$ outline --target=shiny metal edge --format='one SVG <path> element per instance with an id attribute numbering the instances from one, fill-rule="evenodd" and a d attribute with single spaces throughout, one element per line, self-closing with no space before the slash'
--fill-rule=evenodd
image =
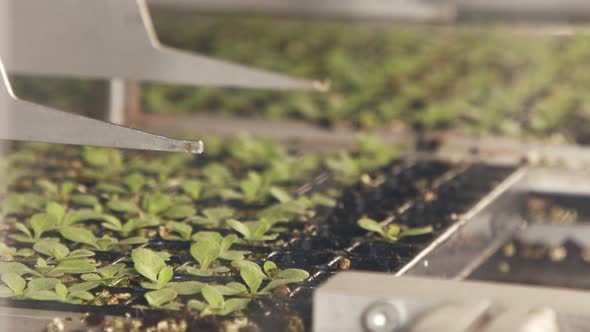
<path id="1" fill-rule="evenodd" d="M 458 221 L 452 225 L 414 258 L 395 274 L 396 276 L 407 275 L 421 275 L 441 277 L 455 277 L 472 261 L 477 259 L 481 254 L 481 250 L 474 252 L 473 244 L 463 238 L 467 225 L 476 223 L 478 218 L 490 210 L 496 210 L 506 203 L 513 207 L 518 202 L 511 197 L 506 201 L 507 193 L 512 193 L 523 181 L 528 171 L 527 167 L 519 168 L 481 200 Z M 498 238 L 498 234 L 491 234 L 499 230 L 505 235 L 511 234 L 521 225 L 520 221 L 516 220 L 508 225 L 502 225 L 502 229 L 489 229 L 483 232 L 489 232 L 487 240 L 489 245 Z M 475 246 L 482 250 L 488 246 L 477 241 L 486 240 L 478 237 Z M 432 260 L 436 256 L 445 257 L 445 261 L 437 266 L 432 264 L 438 264 L 439 260 Z M 465 260 L 465 257 L 457 257 L 457 251 L 473 256 Z M 507 209 L 506 212 L 518 212 L 519 209 Z M 494 222 L 490 218 L 485 218 L 483 222 Z M 504 202 L 500 202 L 500 198 L 504 198 Z M 477 237 L 482 235 L 476 232 Z"/>

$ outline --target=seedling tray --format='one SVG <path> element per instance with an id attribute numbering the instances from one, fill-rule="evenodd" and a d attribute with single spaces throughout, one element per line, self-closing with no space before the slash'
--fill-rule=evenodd
<path id="1" fill-rule="evenodd" d="M 308 182 L 299 186 L 309 192 L 341 187 L 342 192 L 334 209 L 319 209 L 315 217 L 305 223 L 295 222 L 284 224 L 290 231 L 280 237 L 278 241 L 265 246 L 240 245 L 232 248 L 251 251 L 256 254 L 254 260 L 260 262 L 271 260 L 282 268 L 299 268 L 310 272 L 310 277 L 301 283 L 289 285 L 290 292 L 282 296 L 254 299 L 243 314 L 264 331 L 277 331 L 290 329 L 305 330 L 311 327 L 312 297 L 313 291 L 323 282 L 339 271 L 346 270 L 378 271 L 395 273 L 410 262 L 433 241 L 491 190 L 514 171 L 513 167 L 460 163 L 426 159 L 407 158 L 395 162 L 365 176 L 361 182 L 343 187 L 329 180 L 331 176 L 322 171 Z M 133 283 L 128 287 L 102 287 L 92 291 L 98 295 L 124 294 L 123 299 L 109 305 L 77 305 L 26 300 L 4 300 L 1 306 L 35 309 L 49 308 L 64 312 L 88 312 L 97 317 L 108 315 L 137 317 L 143 319 L 145 324 L 156 323 L 165 319 L 174 318 L 186 320 L 190 327 L 215 331 L 221 329 L 222 319 L 211 318 L 197 319 L 182 312 L 138 309 L 137 305 L 147 305 L 143 295 L 148 291 Z M 413 227 L 433 225 L 434 233 L 405 239 L 392 243 L 383 241 L 377 236 L 357 226 L 357 220 L 362 217 L 370 217 L 389 223 L 395 222 Z M 190 242 L 164 240 L 157 234 L 153 234 L 144 247 L 159 251 L 167 251 L 173 254 L 168 263 L 178 267 L 193 261 L 188 251 Z M 205 282 L 224 283 L 241 280 L 237 273 L 221 276 L 199 277 L 182 274 L 175 275 L 173 281 L 197 280 Z M 97 252 L 96 259 L 106 264 L 129 261 L 130 251 L 116 252 Z M 181 296 L 182 301 L 188 300 L 188 296 Z M 229 321 L 239 316 L 228 316 Z M 195 225 L 193 232 L 198 231 L 199 227 Z M 29 265 L 35 263 L 22 260 Z"/>
<path id="2" fill-rule="evenodd" d="M 465 216 L 465 221 L 448 230 L 415 259 L 402 270 L 400 274 L 479 280 L 588 290 L 590 286 L 586 277 L 590 266 L 587 219 L 588 215 L 589 185 L 586 171 L 542 166 L 523 166 L 485 198 Z"/>

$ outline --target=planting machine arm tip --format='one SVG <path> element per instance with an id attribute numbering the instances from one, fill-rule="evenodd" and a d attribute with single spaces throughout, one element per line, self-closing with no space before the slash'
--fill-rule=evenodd
<path id="1" fill-rule="evenodd" d="M 65 144 L 101 146 L 136 149 L 198 153 L 203 153 L 203 143 L 199 141 L 189 141 L 177 140 L 152 134 L 138 130 L 108 123 L 60 111 L 44 106 L 21 100 L 14 95 L 0 58 L 0 139 L 22 141 L 32 141 Z"/>

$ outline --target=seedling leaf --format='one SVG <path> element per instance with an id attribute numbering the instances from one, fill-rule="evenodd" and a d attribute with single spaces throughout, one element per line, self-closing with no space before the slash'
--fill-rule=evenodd
<path id="1" fill-rule="evenodd" d="M 132 251 L 132 260 L 134 263 L 134 267 L 137 272 L 148 279 L 154 282 L 158 282 L 158 275 L 166 266 L 164 259 L 159 255 L 155 252 L 151 250 L 142 248 L 137 248 Z"/>
<path id="2" fill-rule="evenodd" d="M 375 232 L 380 234 L 384 234 L 384 231 L 381 225 L 376 221 L 372 219 L 366 218 L 360 218 L 357 223 L 360 227 L 369 231 Z"/>
<path id="3" fill-rule="evenodd" d="M 165 304 L 170 302 L 174 300 L 178 295 L 176 291 L 172 289 L 167 288 L 157 290 L 148 292 L 144 295 L 147 301 L 150 306 L 158 308 Z"/>
<path id="4" fill-rule="evenodd" d="M 98 247 L 97 240 L 91 231 L 83 228 L 75 227 L 66 227 L 59 229 L 60 233 L 64 238 L 73 242 L 85 244 L 95 247 Z"/>
<path id="5" fill-rule="evenodd" d="M 206 270 L 213 261 L 218 258 L 221 251 L 220 245 L 216 242 L 208 238 L 199 238 L 196 242 L 191 245 L 190 250 L 191 255 L 196 259 L 200 266 L 201 270 Z"/>
<path id="6" fill-rule="evenodd" d="M 175 290 L 178 294 L 179 295 L 193 295 L 199 293 L 206 284 L 201 282 L 195 281 L 186 281 L 184 282 L 171 282 L 167 284 L 167 288 L 169 288 Z"/>
<path id="7" fill-rule="evenodd" d="M 215 288 L 209 285 L 205 285 L 202 289 L 201 292 L 204 298 L 212 309 L 219 309 L 224 308 L 225 302 L 222 294 Z"/>
<path id="8" fill-rule="evenodd" d="M 12 273 L 8 273 L 3 275 L 2 275 L 1 279 L 12 291 L 15 294 L 22 294 L 26 286 L 26 281 L 20 276 L 16 274 Z"/>

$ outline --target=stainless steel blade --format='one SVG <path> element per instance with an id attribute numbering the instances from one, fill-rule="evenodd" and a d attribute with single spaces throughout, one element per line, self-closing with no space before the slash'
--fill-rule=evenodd
<path id="1" fill-rule="evenodd" d="M 196 142 L 172 139 L 121 126 L 111 124 L 73 114 L 63 112 L 44 106 L 20 100 L 13 93 L 5 70 L 0 59 L 0 139 L 26 141 L 34 141 L 64 144 L 103 146 L 122 148 L 167 151 L 199 153 L 203 153 L 203 144 L 200 140 Z"/>
<path id="2" fill-rule="evenodd" d="M 316 89 L 324 87 L 319 83 L 218 60 L 164 46 L 158 41 L 145 0 L 65 0 L 53 1 L 23 0 L 1 0 L 0 12 L 7 12 L 9 22 L 2 23 L 12 32 L 12 41 L 0 48 L 0 54 L 4 59 L 6 69 L 11 73 L 102 79 L 117 78 L 178 84 L 220 86 L 265 89 Z"/>

